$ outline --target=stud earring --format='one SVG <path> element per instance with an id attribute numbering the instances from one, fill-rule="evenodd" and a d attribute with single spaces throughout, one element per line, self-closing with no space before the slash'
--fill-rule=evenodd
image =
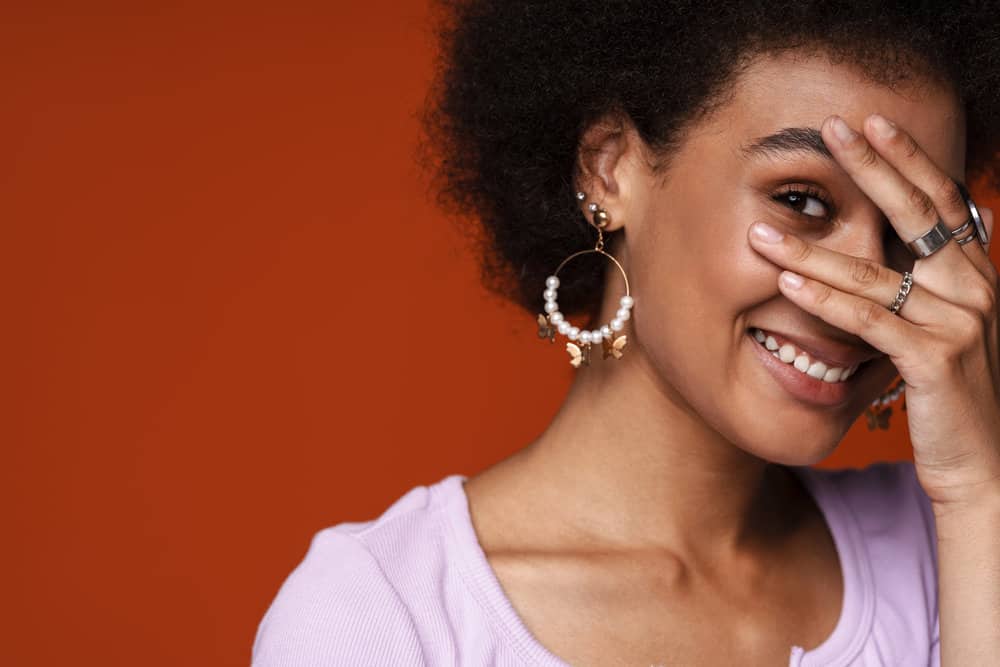
<path id="1" fill-rule="evenodd" d="M 545 314 L 537 314 L 538 336 L 554 342 L 556 331 L 568 338 L 566 349 L 570 356 L 570 364 L 576 368 L 590 365 L 591 345 L 602 343 L 604 359 L 610 356 L 620 360 L 627 341 L 627 335 L 616 336 L 630 318 L 634 300 L 630 294 L 627 276 L 619 261 L 604 250 L 603 228 L 610 223 L 608 212 L 595 203 L 590 203 L 587 208 L 592 214 L 591 224 L 597 229 L 598 237 L 594 248 L 578 251 L 566 257 L 546 279 L 543 293 Z M 598 329 L 582 331 L 568 322 L 559 310 L 557 299 L 560 282 L 558 273 L 573 258 L 588 253 L 599 253 L 610 259 L 620 271 L 625 282 L 625 295 L 620 298 L 619 307 L 614 318 Z M 577 201 L 583 201 L 587 198 L 585 192 L 576 192 Z"/>
<path id="2" fill-rule="evenodd" d="M 901 380 L 896 385 L 872 401 L 865 411 L 868 430 L 872 431 L 878 428 L 885 430 L 889 429 L 889 420 L 893 411 L 890 404 L 901 396 L 905 390 L 905 382 Z M 906 412 L 905 397 L 904 398 L 901 410 Z"/>

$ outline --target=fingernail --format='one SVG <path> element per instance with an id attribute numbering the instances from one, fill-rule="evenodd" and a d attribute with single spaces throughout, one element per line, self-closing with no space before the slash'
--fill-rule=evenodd
<path id="1" fill-rule="evenodd" d="M 783 239 L 784 235 L 782 232 L 763 222 L 756 222 L 752 227 L 751 231 L 754 237 L 765 243 L 778 243 Z"/>
<path id="2" fill-rule="evenodd" d="M 870 117 L 871 124 L 877 135 L 884 139 L 888 139 L 895 135 L 896 131 L 896 128 L 895 124 L 878 114 L 872 114 Z"/>
<path id="3" fill-rule="evenodd" d="M 796 290 L 802 287 L 804 280 L 802 276 L 793 272 L 787 271 L 783 271 L 780 276 L 780 282 L 787 288 Z"/>
<path id="4" fill-rule="evenodd" d="M 847 143 L 855 137 L 856 133 L 839 117 L 835 116 L 832 121 L 832 128 L 837 139 L 843 143 Z"/>

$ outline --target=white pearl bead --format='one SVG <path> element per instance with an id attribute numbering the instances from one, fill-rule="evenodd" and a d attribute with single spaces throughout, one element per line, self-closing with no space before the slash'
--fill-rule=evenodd
<path id="1" fill-rule="evenodd" d="M 560 311 L 556 310 L 550 314 L 549 319 L 551 323 L 557 325 L 564 321 L 564 315 Z"/>
<path id="2" fill-rule="evenodd" d="M 613 331 L 618 332 L 616 331 L 621 331 L 624 326 L 624 322 L 616 317 L 610 323 L 610 327 Z"/>
<path id="3" fill-rule="evenodd" d="M 605 337 L 609 337 L 612 335 L 612 331 L 609 325 L 607 324 L 606 324 L 602 326 L 600 330 L 601 334 Z"/>
<path id="4" fill-rule="evenodd" d="M 580 342 L 584 344 L 592 342 L 590 332 L 585 330 L 580 332 L 579 338 Z"/>
<path id="5" fill-rule="evenodd" d="M 558 288 L 559 284 L 559 280 L 557 276 L 553 275 L 547 277 L 545 283 L 547 288 L 554 289 Z"/>
<path id="6" fill-rule="evenodd" d="M 546 301 L 544 305 L 544 309 L 546 313 L 551 313 L 557 311 L 559 307 L 556 301 Z"/>
<path id="7" fill-rule="evenodd" d="M 562 335 L 567 335 L 571 327 L 569 323 L 565 321 L 560 321 L 557 325 L 558 332 Z"/>
<path id="8" fill-rule="evenodd" d="M 600 343 L 602 338 L 602 332 L 599 330 L 591 330 L 591 336 L 592 342 L 596 343 Z"/>
<path id="9" fill-rule="evenodd" d="M 549 288 L 543 291 L 543 296 L 545 300 L 553 301 L 557 299 L 557 290 Z"/>
<path id="10" fill-rule="evenodd" d="M 566 336 L 572 340 L 576 340 L 580 333 L 580 329 L 575 326 L 571 326 Z"/>
<path id="11" fill-rule="evenodd" d="M 625 308 L 631 308 L 634 304 L 634 299 L 629 295 L 623 295 L 620 300 L 620 305 Z"/>
<path id="12" fill-rule="evenodd" d="M 630 317 L 630 309 L 622 307 L 624 308 L 619 308 L 616 312 L 616 318 L 626 322 Z"/>

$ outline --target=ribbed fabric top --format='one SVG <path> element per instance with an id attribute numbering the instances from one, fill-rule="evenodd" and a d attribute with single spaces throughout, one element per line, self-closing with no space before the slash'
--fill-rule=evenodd
<path id="1" fill-rule="evenodd" d="M 504 592 L 477 538 L 463 485 L 468 476 L 455 473 L 430 484 L 412 487 L 374 520 L 339 523 L 316 533 L 304 558 L 288 576 L 259 624 L 251 655 L 254 667 L 459 665 L 511 667 L 569 667 L 569 663 L 547 649 L 529 632 Z M 792 467 L 819 506 L 835 542 L 843 575 L 844 593 L 840 617 L 832 633 L 819 646 L 807 651 L 797 646 L 789 646 L 789 667 L 939 666 L 936 535 L 929 500 L 919 485 L 911 462 L 883 462 L 860 469 L 820 469 Z"/>

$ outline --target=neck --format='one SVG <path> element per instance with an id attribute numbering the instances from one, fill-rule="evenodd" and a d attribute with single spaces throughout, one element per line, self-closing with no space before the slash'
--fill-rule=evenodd
<path id="1" fill-rule="evenodd" d="M 795 526 L 791 514 L 798 503 L 787 503 L 792 486 L 788 472 L 734 446 L 702 420 L 677 393 L 653 380 L 657 375 L 645 366 L 640 350 L 633 348 L 621 359 L 593 359 L 591 366 L 576 370 L 576 378 L 562 406 L 544 433 L 524 451 L 526 466 L 542 475 L 549 508 L 572 508 L 573 516 L 559 516 L 560 525 L 568 525 L 588 542 L 623 548 L 664 548 L 692 558 L 724 557 L 775 541 Z"/>

